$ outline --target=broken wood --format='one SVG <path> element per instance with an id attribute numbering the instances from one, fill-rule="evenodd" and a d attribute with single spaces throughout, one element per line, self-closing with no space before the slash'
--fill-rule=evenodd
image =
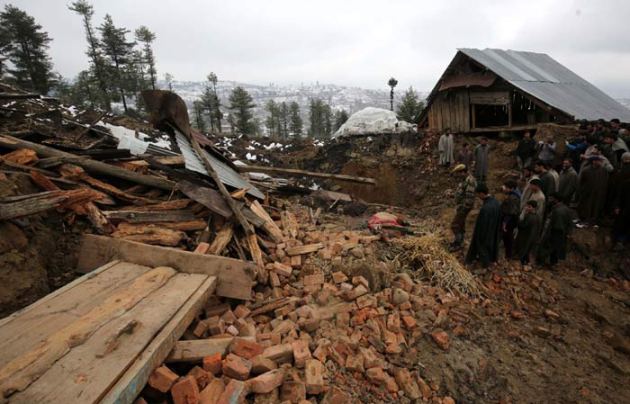
<path id="1" fill-rule="evenodd" d="M 196 220 L 195 214 L 188 210 L 180 210 L 158 211 L 155 212 L 149 211 L 120 210 L 122 211 L 105 211 L 104 214 L 109 220 L 118 221 L 125 221 L 131 223 L 151 223 L 172 222 L 191 221 Z"/>
<path id="2" fill-rule="evenodd" d="M 209 254 L 221 255 L 223 251 L 227 246 L 232 238 L 234 233 L 234 227 L 231 222 L 227 222 L 217 233 L 210 246 L 207 252 Z"/>
<path id="3" fill-rule="evenodd" d="M 312 244 L 311 244 L 300 246 L 291 247 L 286 249 L 286 251 L 287 255 L 292 256 L 300 255 L 315 252 L 325 247 L 323 243 L 314 243 Z"/>
<path id="4" fill-rule="evenodd" d="M 107 175 L 129 181 L 169 191 L 173 189 L 175 185 L 172 181 L 154 176 L 135 173 L 106 163 L 89 159 L 77 160 L 77 164 L 89 171 L 100 174 Z M 0 138 L 0 146 L 15 150 L 22 148 L 29 148 L 35 150 L 40 157 L 77 157 L 76 155 L 58 150 L 50 147 L 16 138 L 2 135 Z"/>
<path id="5" fill-rule="evenodd" d="M 218 277 L 217 295 L 227 297 L 244 300 L 249 300 L 251 296 L 252 279 L 257 269 L 253 263 L 236 259 L 214 255 L 203 255 L 166 247 L 154 246 L 126 240 L 94 235 L 83 235 L 77 267 L 78 271 L 86 273 L 110 261 L 118 259 L 142 265 L 151 266 L 167 265 L 183 272 L 204 274 Z"/>
<path id="6" fill-rule="evenodd" d="M 293 175 L 336 180 L 343 181 L 376 185 L 377 181 L 373 178 L 338 174 L 333 174 L 314 172 L 295 169 L 273 167 L 257 166 L 247 165 L 249 166 L 239 166 L 238 169 L 241 172 L 255 172 L 272 173 Z"/>
<path id="7" fill-rule="evenodd" d="M 187 235 L 181 231 L 173 230 L 167 228 L 154 225 L 127 225 L 125 222 L 118 226 L 117 230 L 112 233 L 112 237 L 153 245 L 159 245 L 173 247 L 177 246 Z"/>
<path id="8" fill-rule="evenodd" d="M 65 191 L 48 191 L 40 193 L 28 195 L 24 195 L 19 198 L 5 198 L 0 201 L 0 220 L 6 220 L 43 212 L 47 210 L 61 206 L 71 206 L 75 204 L 92 201 L 98 198 L 98 194 L 87 188 L 80 188 L 80 189 Z"/>
<path id="9" fill-rule="evenodd" d="M 266 210 L 262 207 L 257 200 L 251 203 L 250 208 L 254 213 L 263 219 L 265 223 L 262 227 L 272 238 L 273 242 L 279 243 L 283 241 L 284 237 L 281 230 L 269 215 Z"/>
<path id="10" fill-rule="evenodd" d="M 218 337 L 216 338 L 194 340 L 185 340 L 177 341 L 174 346 L 173 349 L 165 360 L 166 363 L 181 362 L 200 362 L 204 357 L 219 353 L 223 356 L 227 354 L 228 348 L 233 341 L 235 337 Z M 239 337 L 246 340 L 254 341 L 255 337 Z"/>
<path id="11" fill-rule="evenodd" d="M 123 211 L 127 210 L 138 211 L 156 211 L 175 210 L 179 210 L 188 207 L 192 201 L 189 199 L 175 199 L 170 201 L 160 202 L 155 204 L 140 206 L 130 206 L 122 207 L 118 210 Z M 125 191 L 128 193 L 130 191 Z"/>

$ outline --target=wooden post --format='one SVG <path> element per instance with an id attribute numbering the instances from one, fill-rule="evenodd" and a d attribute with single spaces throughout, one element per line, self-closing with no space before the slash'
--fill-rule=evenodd
<path id="1" fill-rule="evenodd" d="M 229 206 L 238 222 L 244 229 L 252 258 L 257 265 L 260 275 L 264 269 L 264 264 L 262 256 L 262 252 L 259 247 L 254 228 L 247 220 L 222 182 L 206 156 L 204 151 L 201 147 L 196 139 L 191 135 L 189 139 L 196 153 L 203 163 L 208 173 L 217 185 L 217 187 Z"/>

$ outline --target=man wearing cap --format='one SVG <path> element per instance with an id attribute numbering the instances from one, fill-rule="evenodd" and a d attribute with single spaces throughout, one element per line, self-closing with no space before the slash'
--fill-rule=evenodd
<path id="1" fill-rule="evenodd" d="M 582 222 L 577 226 L 581 228 L 591 225 L 597 226 L 605 205 L 609 173 L 602 165 L 603 159 L 597 155 L 589 157 L 589 164 L 583 168 L 579 176 L 578 192 L 579 196 L 578 211 L 579 217 Z"/>
<path id="2" fill-rule="evenodd" d="M 549 260 L 549 264 L 553 266 L 560 260 L 564 260 L 566 257 L 567 238 L 572 225 L 571 212 L 569 208 L 562 202 L 560 196 L 556 193 L 552 193 L 549 198 L 549 202 L 550 212 L 544 226 L 538 256 L 538 264 L 543 265 Z"/>
<path id="3" fill-rule="evenodd" d="M 449 248 L 452 252 L 461 248 L 464 240 L 466 219 L 474 204 L 475 190 L 477 183 L 474 177 L 470 174 L 467 166 L 463 164 L 459 164 L 452 170 L 452 174 L 456 175 L 463 179 L 459 184 L 455 192 L 456 212 L 451 225 L 451 229 L 454 234 L 454 239 Z"/>
<path id="4" fill-rule="evenodd" d="M 501 208 L 500 204 L 494 197 L 489 194 L 488 187 L 483 183 L 476 186 L 475 193 L 483 202 L 476 221 L 469 249 L 466 256 L 466 264 L 470 264 L 478 260 L 481 264 L 483 268 L 487 268 L 492 262 L 496 262 L 498 256 L 499 230 L 501 222 Z"/>
<path id="5" fill-rule="evenodd" d="M 560 174 L 559 183 L 559 193 L 562 198 L 563 202 L 567 204 L 571 203 L 576 192 L 578 183 L 578 175 L 572 165 L 572 161 L 568 158 L 565 158 L 562 163 L 562 169 Z"/>
<path id="6" fill-rule="evenodd" d="M 505 258 L 509 260 L 512 259 L 514 236 L 514 231 L 517 226 L 520 213 L 520 199 L 521 195 L 517 187 L 516 181 L 512 180 L 505 181 L 502 189 L 506 196 L 501 205 L 502 220 L 501 227 L 501 234 L 505 251 Z"/>
<path id="7" fill-rule="evenodd" d="M 515 243 L 515 251 L 517 256 L 520 260 L 521 264 L 525 265 L 529 263 L 530 254 L 534 252 L 534 247 L 536 246 L 540 232 L 541 220 L 536 212 L 538 205 L 535 200 L 531 200 L 526 203 L 523 216 L 518 225 L 518 232 Z"/>
<path id="8" fill-rule="evenodd" d="M 481 137 L 480 144 L 475 147 L 474 152 L 474 158 L 475 168 L 474 172 L 478 183 L 485 183 L 487 178 L 489 162 L 489 152 L 488 139 L 485 137 Z"/>

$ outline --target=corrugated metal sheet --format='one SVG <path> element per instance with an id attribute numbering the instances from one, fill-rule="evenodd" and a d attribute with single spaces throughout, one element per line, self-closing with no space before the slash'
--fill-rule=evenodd
<path id="1" fill-rule="evenodd" d="M 608 120 L 617 118 L 625 122 L 630 122 L 630 110 L 625 107 L 579 76 L 547 55 L 540 53 L 493 49 L 470 49 L 466 48 L 458 50 L 481 64 L 502 78 L 523 91 L 530 94 L 553 107 L 566 113 L 577 119 L 595 120 L 601 118 Z"/>
<path id="2" fill-rule="evenodd" d="M 205 155 L 223 183 L 237 189 L 249 188 L 248 194 L 264 200 L 264 194 L 251 184 L 241 177 L 241 175 L 229 166 L 204 150 Z M 205 175 L 209 175 L 200 159 L 193 149 L 188 139 L 182 133 L 175 129 L 175 135 L 177 143 L 183 155 L 186 169 L 192 170 Z"/>

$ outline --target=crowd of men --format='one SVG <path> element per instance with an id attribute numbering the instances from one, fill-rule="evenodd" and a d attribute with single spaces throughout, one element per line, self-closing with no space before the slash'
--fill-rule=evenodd
<path id="1" fill-rule="evenodd" d="M 455 158 L 453 134 L 443 134 L 439 141 L 440 164 L 447 167 L 453 164 L 452 174 L 460 177 L 460 182 L 455 193 L 456 213 L 451 225 L 455 237 L 449 248 L 454 251 L 462 248 L 467 218 L 474 205 L 475 198 L 481 199 L 482 203 L 473 231 L 471 242 L 466 257 L 467 265 L 478 261 L 484 269 L 499 259 L 499 244 L 503 245 L 506 260 L 518 260 L 523 264 L 553 265 L 566 258 L 568 234 L 574 226 L 581 228 L 597 228 L 608 219 L 612 226 L 612 234 L 616 250 L 623 250 L 630 239 L 630 153 L 628 146 L 630 133 L 616 119 L 608 123 L 601 120 L 594 123 L 581 122 L 577 137 L 565 142 L 564 152 L 560 151 L 552 135 L 540 139 L 525 131 L 514 152 L 516 166 L 522 175 L 504 180 L 501 188 L 503 196 L 500 201 L 490 193 L 487 183 L 490 153 L 487 138 L 481 138 L 478 145 L 472 150 L 464 144 Z"/>

